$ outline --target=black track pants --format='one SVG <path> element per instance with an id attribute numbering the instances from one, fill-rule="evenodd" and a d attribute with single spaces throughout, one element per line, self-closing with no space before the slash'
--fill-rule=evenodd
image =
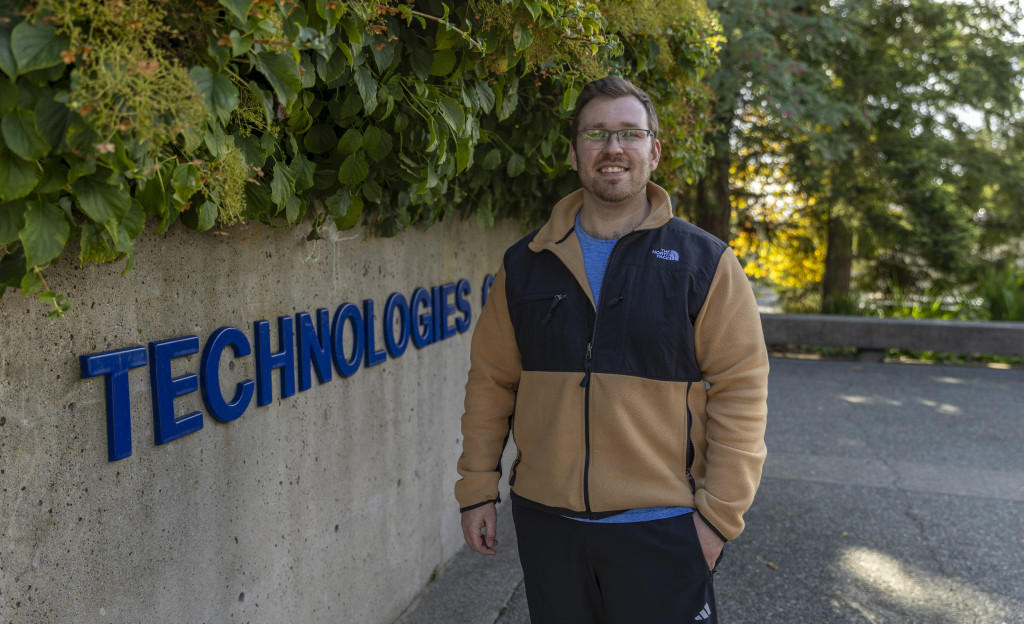
<path id="1" fill-rule="evenodd" d="M 603 624 L 718 623 L 712 580 L 699 543 L 691 514 L 660 520 L 621 524 L 581 522 L 521 505 L 513 500 L 513 512 L 519 552 L 524 574 L 531 624 Z"/>

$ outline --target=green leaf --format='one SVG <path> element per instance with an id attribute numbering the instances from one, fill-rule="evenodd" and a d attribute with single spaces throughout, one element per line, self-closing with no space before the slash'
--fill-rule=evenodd
<path id="1" fill-rule="evenodd" d="M 452 48 L 457 43 L 460 41 L 460 36 L 454 29 L 450 30 L 439 28 L 435 38 L 434 50 L 443 50 Z"/>
<path id="2" fill-rule="evenodd" d="M 220 158 L 235 148 L 235 144 L 232 135 L 225 133 L 223 128 L 220 124 L 214 123 L 208 124 L 208 129 L 204 137 L 204 142 L 214 158 Z"/>
<path id="3" fill-rule="evenodd" d="M 362 133 L 357 128 L 349 128 L 338 142 L 337 149 L 340 154 L 352 154 L 359 150 L 363 143 Z"/>
<path id="4" fill-rule="evenodd" d="M 116 224 L 122 221 L 129 210 L 131 198 L 127 189 L 122 185 L 110 184 L 107 180 L 109 174 L 105 175 L 100 173 L 80 178 L 72 184 L 72 192 L 77 199 L 81 209 L 89 218 L 98 223 L 105 224 Z"/>
<path id="5" fill-rule="evenodd" d="M 9 148 L 17 154 L 26 160 L 32 161 L 40 159 L 49 151 L 50 147 L 40 133 L 36 123 L 36 117 L 34 111 L 15 110 L 4 115 L 0 122 L 0 131 Z"/>
<path id="6" fill-rule="evenodd" d="M 300 59 L 299 64 L 300 84 L 302 89 L 310 89 L 316 85 L 316 68 L 313 59 L 307 55 L 300 54 Z"/>
<path id="7" fill-rule="evenodd" d="M 442 115 L 448 124 L 457 135 L 460 132 L 465 124 L 465 113 L 461 106 L 455 100 L 448 97 L 443 96 L 437 101 Z"/>
<path id="8" fill-rule="evenodd" d="M 338 173 L 338 178 L 339 182 L 345 185 L 353 186 L 362 182 L 367 176 L 369 172 L 369 167 L 361 151 L 348 156 L 339 168 Z"/>
<path id="9" fill-rule="evenodd" d="M 495 97 L 493 89 L 488 83 L 483 80 L 478 80 L 474 86 L 481 109 L 484 114 L 489 114 L 493 108 L 495 103 Z"/>
<path id="10" fill-rule="evenodd" d="M 26 196 L 35 188 L 40 176 L 39 168 L 36 163 L 29 162 L 19 157 L 0 144 L 0 201 L 9 201 Z"/>
<path id="11" fill-rule="evenodd" d="M 168 214 L 169 208 L 168 194 L 158 174 L 139 182 L 135 194 L 135 198 L 141 206 L 144 212 L 165 221 Z"/>
<path id="12" fill-rule="evenodd" d="M 220 5 L 226 8 L 243 23 L 247 23 L 249 10 L 250 10 L 253 3 L 252 0 L 218 0 Z"/>
<path id="13" fill-rule="evenodd" d="M 126 216 L 118 226 L 119 235 L 119 240 L 123 243 L 127 243 L 127 246 L 133 253 L 134 249 L 132 242 L 141 234 L 145 227 L 145 218 L 146 214 L 141 204 L 137 201 L 133 201 L 129 210 Z"/>
<path id="14" fill-rule="evenodd" d="M 424 81 L 428 80 L 431 74 L 431 70 L 434 56 L 427 50 L 423 49 L 418 49 L 413 45 L 409 44 L 408 48 L 409 60 L 414 73 L 419 80 Z"/>
<path id="15" fill-rule="evenodd" d="M 303 108 L 299 107 L 287 117 L 286 124 L 289 130 L 297 134 L 301 134 L 305 132 L 312 126 L 313 120 L 311 115 Z"/>
<path id="16" fill-rule="evenodd" d="M 81 224 L 81 231 L 79 260 L 81 264 L 92 262 L 99 264 L 113 261 L 120 255 L 114 247 L 112 239 L 102 225 L 88 221 Z"/>
<path id="17" fill-rule="evenodd" d="M 492 195 L 488 193 L 484 195 L 478 203 L 476 213 L 478 226 L 485 231 L 489 230 L 494 225 L 493 202 Z"/>
<path id="18" fill-rule="evenodd" d="M 507 119 L 515 109 L 518 103 L 518 77 L 513 77 L 512 81 L 509 85 L 499 107 L 498 116 L 499 122 Z"/>
<path id="19" fill-rule="evenodd" d="M 359 24 L 356 23 L 354 16 L 350 16 L 340 20 L 342 27 L 350 44 L 361 45 L 363 32 Z"/>
<path id="20" fill-rule="evenodd" d="M 430 75 L 439 76 L 444 76 L 449 74 L 454 68 L 457 60 L 455 52 L 450 49 L 446 49 L 435 52 L 432 58 L 430 69 L 429 71 Z"/>
<path id="21" fill-rule="evenodd" d="M 171 180 L 171 184 L 174 191 L 173 198 L 179 206 L 188 202 L 198 189 L 200 185 L 200 173 L 197 167 L 189 163 L 179 163 L 175 168 L 172 174 Z"/>
<path id="22" fill-rule="evenodd" d="M 289 198 L 285 208 L 285 218 L 290 225 L 293 225 L 301 219 L 305 211 L 305 203 L 303 199 L 298 196 L 294 195 Z"/>
<path id="23" fill-rule="evenodd" d="M 229 40 L 231 44 L 231 54 L 236 57 L 244 55 L 251 49 L 253 42 L 253 36 L 249 34 L 244 35 L 237 30 L 233 29 L 229 34 Z"/>
<path id="24" fill-rule="evenodd" d="M 46 22 L 30 23 L 26 21 L 15 26 L 11 34 L 10 44 L 12 53 L 17 65 L 17 74 L 21 75 L 38 69 L 42 69 L 64 63 L 60 53 L 70 47 L 70 42 L 67 36 L 58 34 L 55 27 Z"/>
<path id="25" fill-rule="evenodd" d="M 327 213 L 329 218 L 336 221 L 345 217 L 352 205 L 352 197 L 346 189 L 332 196 L 327 203 Z"/>
<path id="26" fill-rule="evenodd" d="M 29 269 L 22 277 L 20 285 L 21 293 L 24 297 L 30 295 L 34 292 L 41 290 L 44 286 L 43 282 L 39 275 L 30 267 Z"/>
<path id="27" fill-rule="evenodd" d="M 37 187 L 39 192 L 44 194 L 55 193 L 59 191 L 67 184 L 69 170 L 67 166 L 55 158 L 51 158 L 44 162 L 42 177 Z"/>
<path id="28" fill-rule="evenodd" d="M 24 251 L 19 243 L 15 243 L 8 248 L 7 253 L 0 258 L 0 284 L 12 287 L 18 287 L 22 280 L 22 278 L 26 272 L 25 257 Z"/>
<path id="29" fill-rule="evenodd" d="M 18 234 L 25 251 L 27 267 L 43 267 L 60 255 L 66 245 L 70 231 L 69 226 L 62 211 L 54 205 L 46 203 L 29 202 L 28 209 L 25 213 L 25 225 Z"/>
<path id="30" fill-rule="evenodd" d="M 269 192 L 266 185 L 260 185 L 253 183 L 247 183 L 245 186 L 246 209 L 245 214 L 246 218 L 254 218 L 264 214 L 271 210 L 271 205 Z"/>
<path id="31" fill-rule="evenodd" d="M 513 40 L 516 50 L 520 51 L 529 46 L 532 42 L 534 37 L 532 32 L 529 28 L 518 22 L 517 21 L 513 28 Z"/>
<path id="32" fill-rule="evenodd" d="M 457 141 L 456 158 L 456 174 L 460 173 L 466 169 L 469 165 L 471 157 L 470 139 L 461 139 Z"/>
<path id="33" fill-rule="evenodd" d="M 7 79 L 0 76 L 0 115 L 4 115 L 13 110 L 18 105 L 19 93 L 17 86 Z"/>
<path id="34" fill-rule="evenodd" d="M 567 111 L 573 111 L 575 106 L 576 101 L 581 91 L 581 87 L 575 84 L 574 84 L 564 92 L 562 106 Z"/>
<path id="35" fill-rule="evenodd" d="M 50 145 L 60 150 L 71 121 L 68 108 L 62 103 L 56 101 L 52 98 L 48 97 L 41 100 L 36 106 L 35 110 L 36 124 L 44 140 Z"/>
<path id="36" fill-rule="evenodd" d="M 239 105 L 239 97 L 238 90 L 227 76 L 217 73 L 206 67 L 197 66 L 190 69 L 189 76 L 195 85 L 198 92 L 213 114 L 220 120 L 221 124 L 227 124 L 232 111 Z"/>
<path id="37" fill-rule="evenodd" d="M 370 125 L 363 134 L 362 147 L 375 162 L 379 161 L 386 157 L 392 150 L 392 136 L 377 126 Z"/>
<path id="38" fill-rule="evenodd" d="M 507 165 L 506 172 L 509 177 L 516 177 L 522 173 L 525 169 L 525 160 L 521 154 L 513 154 L 509 160 Z"/>
<path id="39" fill-rule="evenodd" d="M 4 22 L 0 21 L 0 70 L 10 78 L 13 79 L 17 76 L 17 65 L 11 47 L 11 37 L 14 26 L 9 22 Z"/>
<path id="40" fill-rule="evenodd" d="M 315 154 L 322 154 L 330 151 L 338 143 L 338 138 L 335 132 L 333 124 L 316 124 L 303 136 L 303 145 L 308 152 Z"/>
<path id="41" fill-rule="evenodd" d="M 384 73 L 391 65 L 395 56 L 396 44 L 388 41 L 383 36 L 376 37 L 374 42 L 370 49 L 376 65 L 379 72 Z"/>
<path id="42" fill-rule="evenodd" d="M 288 165 L 282 162 L 277 162 L 274 167 L 274 171 L 273 178 L 270 185 L 271 191 L 271 199 L 274 204 L 280 207 L 285 207 L 289 199 L 295 195 L 296 191 L 296 183 L 297 175 Z"/>
<path id="43" fill-rule="evenodd" d="M 369 69 L 364 66 L 360 66 L 355 69 L 354 78 L 356 85 L 363 102 L 363 107 L 367 115 L 371 115 L 377 107 L 378 103 L 377 98 L 377 81 L 373 76 Z"/>
<path id="44" fill-rule="evenodd" d="M 335 53 L 330 55 L 327 59 L 318 58 L 317 65 L 317 71 L 321 78 L 326 83 L 330 83 L 340 78 L 350 66 L 349 60 L 342 54 Z M 347 50 L 347 47 L 342 50 Z"/>
<path id="45" fill-rule="evenodd" d="M 301 88 L 301 81 L 298 62 L 294 55 L 287 53 L 262 52 L 255 55 L 257 69 L 267 78 L 277 95 L 279 101 L 287 107 L 293 103 Z"/>
<path id="46" fill-rule="evenodd" d="M 376 181 L 371 178 L 366 180 L 361 187 L 361 193 L 366 199 L 375 204 L 380 204 L 382 197 L 382 188 Z"/>
<path id="47" fill-rule="evenodd" d="M 340 2 L 333 2 L 330 0 L 316 0 L 316 11 L 327 23 L 329 27 L 333 27 L 337 25 L 341 17 L 345 11 L 345 5 Z M 329 4 L 334 6 L 331 8 L 327 8 Z"/>
<path id="48" fill-rule="evenodd" d="M 530 13 L 532 19 L 536 20 L 540 13 L 540 6 L 537 0 L 523 0 L 523 4 L 527 9 Z"/>
<path id="49" fill-rule="evenodd" d="M 0 245 L 4 245 L 18 239 L 18 233 L 24 227 L 27 205 L 23 202 L 11 202 L 0 205 Z"/>
<path id="50" fill-rule="evenodd" d="M 495 170 L 502 162 L 501 152 L 499 148 L 492 148 L 484 158 L 481 164 L 485 170 Z"/>
<path id="51" fill-rule="evenodd" d="M 208 200 L 201 204 L 195 212 L 198 216 L 197 231 L 205 231 L 211 229 L 215 224 L 218 213 L 217 205 Z"/>
<path id="52" fill-rule="evenodd" d="M 312 187 L 314 182 L 314 175 L 316 167 L 315 163 L 306 158 L 302 153 L 298 153 L 289 165 L 289 167 L 295 174 L 295 192 L 299 193 Z"/>
<path id="53" fill-rule="evenodd" d="M 346 230 L 356 226 L 359 222 L 361 217 L 364 203 L 361 197 L 350 198 L 351 205 L 348 208 L 344 217 L 333 219 L 338 230 Z M 342 194 L 349 195 L 344 190 Z"/>

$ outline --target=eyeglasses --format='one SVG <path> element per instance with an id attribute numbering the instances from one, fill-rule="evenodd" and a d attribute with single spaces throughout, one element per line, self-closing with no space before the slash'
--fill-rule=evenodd
<path id="1" fill-rule="evenodd" d="M 641 147 L 649 136 L 654 136 L 654 132 L 648 129 L 633 128 L 616 130 L 592 129 L 581 130 L 577 132 L 580 142 L 580 146 L 589 149 L 599 149 L 607 145 L 611 136 L 615 135 L 620 146 L 625 149 Z"/>

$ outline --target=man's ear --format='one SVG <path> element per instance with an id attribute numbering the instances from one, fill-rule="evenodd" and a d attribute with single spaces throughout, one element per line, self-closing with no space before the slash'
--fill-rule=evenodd
<path id="1" fill-rule="evenodd" d="M 651 160 L 651 169 L 652 171 L 656 169 L 660 161 L 661 149 L 660 141 L 657 139 L 655 139 L 652 149 Z"/>
<path id="2" fill-rule="evenodd" d="M 575 150 L 574 145 L 571 141 L 570 146 L 570 153 L 571 165 L 573 170 L 578 171 L 578 165 L 577 156 Z"/>

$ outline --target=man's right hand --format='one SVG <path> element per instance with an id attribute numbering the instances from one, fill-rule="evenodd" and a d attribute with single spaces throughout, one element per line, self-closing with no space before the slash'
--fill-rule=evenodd
<path id="1" fill-rule="evenodd" d="M 494 548 L 497 544 L 496 533 L 496 508 L 494 503 L 488 503 L 461 513 L 461 525 L 466 542 L 473 551 L 483 555 L 496 555 Z"/>

